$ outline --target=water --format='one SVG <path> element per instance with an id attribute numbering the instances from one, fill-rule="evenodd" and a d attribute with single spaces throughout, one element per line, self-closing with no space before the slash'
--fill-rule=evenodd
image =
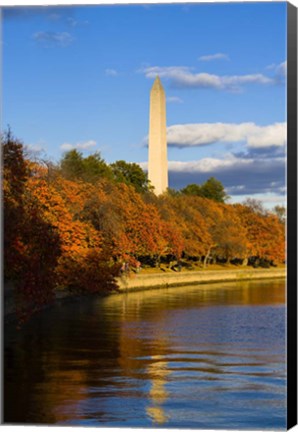
<path id="1" fill-rule="evenodd" d="M 89 299 L 49 309 L 31 321 L 19 332 L 9 325 L 5 331 L 5 352 L 4 421 L 8 423 L 24 423 L 93 426 L 234 429 L 277 429 L 286 427 L 285 348 L 285 280 L 274 280 L 206 285 L 141 292 L 103 298 Z"/>

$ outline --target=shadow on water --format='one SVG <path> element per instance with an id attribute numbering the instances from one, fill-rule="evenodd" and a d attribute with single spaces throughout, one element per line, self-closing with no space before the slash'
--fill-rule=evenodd
<path id="1" fill-rule="evenodd" d="M 29 322 L 20 332 L 9 325 L 5 328 L 4 397 L 4 422 L 9 423 L 61 424 L 65 425 L 212 428 L 285 428 L 285 280 L 217 284 L 156 290 L 88 299 L 49 309 Z"/>

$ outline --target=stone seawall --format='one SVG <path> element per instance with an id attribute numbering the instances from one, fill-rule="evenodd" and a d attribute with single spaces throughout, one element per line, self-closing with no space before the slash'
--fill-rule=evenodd
<path id="1" fill-rule="evenodd" d="M 182 272 L 171 273 L 167 272 L 158 274 L 133 274 L 127 277 L 122 277 L 117 280 L 121 291 L 135 291 L 148 289 L 187 285 L 192 285 L 217 282 L 230 281 L 253 280 L 257 279 L 280 278 L 286 277 L 286 269 L 249 269 L 241 270 L 237 270 L 197 271 Z"/>

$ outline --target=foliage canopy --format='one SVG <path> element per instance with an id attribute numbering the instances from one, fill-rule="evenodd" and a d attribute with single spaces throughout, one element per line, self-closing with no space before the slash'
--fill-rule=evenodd
<path id="1" fill-rule="evenodd" d="M 24 317 L 53 299 L 55 291 L 67 288 L 79 292 L 99 292 L 118 288 L 116 280 L 123 263 L 129 263 L 131 267 L 150 261 L 154 266 L 163 261 L 195 260 L 203 266 L 211 262 L 237 262 L 253 265 L 264 262 L 268 265 L 285 262 L 285 241 L 284 208 L 275 208 L 273 212 L 268 212 L 256 201 L 250 200 L 242 204 L 226 204 L 227 195 L 221 182 L 212 177 L 201 185 L 189 185 L 180 192 L 170 192 L 157 197 L 150 190 L 150 185 L 145 174 L 137 164 L 118 161 L 111 165 L 106 164 L 98 153 L 85 157 L 75 149 L 65 153 L 58 167 L 29 160 L 24 153 L 23 144 L 8 132 L 2 138 L 4 218 L 4 277 L 15 282 L 20 315 Z"/>

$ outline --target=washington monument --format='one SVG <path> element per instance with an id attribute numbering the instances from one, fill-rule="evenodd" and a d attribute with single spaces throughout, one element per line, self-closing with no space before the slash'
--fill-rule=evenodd
<path id="1" fill-rule="evenodd" d="M 152 87 L 150 95 L 150 107 L 149 130 L 149 144 L 148 167 L 148 178 L 154 188 L 155 195 L 161 194 L 167 190 L 168 186 L 168 171 L 167 152 L 166 129 L 166 108 L 165 93 L 159 77 L 157 76 Z"/>

